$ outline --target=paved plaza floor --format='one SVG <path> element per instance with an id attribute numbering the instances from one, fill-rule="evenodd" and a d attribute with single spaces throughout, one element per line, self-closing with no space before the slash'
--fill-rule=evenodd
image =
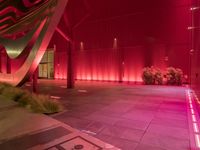
<path id="1" fill-rule="evenodd" d="M 74 150 L 78 149 L 89 150 L 119 150 L 119 149 L 90 135 L 71 127 L 49 116 L 41 114 L 33 113 L 26 109 L 21 107 L 15 102 L 10 100 L 6 100 L 3 96 L 0 95 L 0 150 L 28 150 L 26 149 L 33 150 Z"/>
<path id="2" fill-rule="evenodd" d="M 130 84 L 125 83 L 101 82 L 80 81 L 76 82 L 76 86 L 75 89 L 66 89 L 66 80 L 39 80 L 39 93 L 45 93 L 58 98 L 62 102 L 66 109 L 64 112 L 50 116 L 53 118 L 81 131 L 124 150 L 190 150 L 190 140 L 187 114 L 186 95 L 186 87 L 168 86 L 150 86 Z"/>

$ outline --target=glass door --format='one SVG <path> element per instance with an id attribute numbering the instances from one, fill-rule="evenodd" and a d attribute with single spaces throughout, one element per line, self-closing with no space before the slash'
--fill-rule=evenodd
<path id="1" fill-rule="evenodd" d="M 39 68 L 38 72 L 39 70 L 39 78 L 48 78 L 48 64 L 46 63 L 40 63 L 39 66 L 38 70 Z"/>
<path id="2" fill-rule="evenodd" d="M 54 51 L 52 49 L 48 49 L 45 53 L 39 65 L 38 70 L 38 77 L 41 78 L 50 79 L 54 78 Z"/>

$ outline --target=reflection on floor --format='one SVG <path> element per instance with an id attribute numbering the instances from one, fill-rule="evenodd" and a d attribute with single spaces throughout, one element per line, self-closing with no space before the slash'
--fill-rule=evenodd
<path id="1" fill-rule="evenodd" d="M 66 86 L 65 80 L 39 80 L 39 89 L 40 93 L 51 93 L 51 95 L 60 97 L 60 101 L 66 106 L 67 111 L 53 116 L 52 117 L 60 121 L 100 139 L 124 150 L 173 150 L 171 149 L 180 150 L 187 150 L 190 148 L 189 137 L 189 131 L 187 113 L 186 95 L 185 92 L 187 88 L 186 87 L 166 86 L 149 86 L 129 84 L 122 83 L 122 84 L 115 83 L 80 81 L 76 82 L 76 89 L 70 89 L 62 88 Z"/>

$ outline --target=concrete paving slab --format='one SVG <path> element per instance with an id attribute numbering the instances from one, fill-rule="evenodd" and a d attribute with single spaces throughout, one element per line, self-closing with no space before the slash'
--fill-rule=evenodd
<path id="1" fill-rule="evenodd" d="M 187 112 L 186 111 L 174 110 L 169 109 L 165 108 L 159 108 L 157 112 L 168 113 L 178 114 L 182 115 L 187 116 Z"/>
<path id="2" fill-rule="evenodd" d="M 67 112 L 52 117 L 67 124 L 73 121 L 67 117 L 70 117 L 78 119 L 75 123 L 71 123 L 72 126 L 81 130 L 85 130 L 89 134 L 118 147 L 124 149 L 132 150 L 139 149 L 170 150 L 175 149 L 188 150 L 189 146 L 189 139 L 187 138 L 188 126 L 185 92 L 186 88 L 184 87 L 170 86 L 148 86 L 128 84 L 93 82 L 76 82 L 76 88 L 72 90 L 68 90 L 58 87 L 64 83 L 62 82 L 54 84 L 53 83 L 58 81 L 43 81 L 42 79 L 41 84 L 39 80 L 40 90 L 42 93 L 46 93 L 50 92 L 44 86 L 50 86 L 53 95 L 58 95 L 61 97 L 61 101 L 64 105 L 69 107 L 69 113 Z M 81 89 L 88 91 L 85 93 L 77 92 Z M 142 132 L 133 132 L 138 130 Z M 175 132 L 179 132 L 175 136 Z M 179 138 L 180 135 L 184 138 Z M 111 130 L 112 127 L 114 131 Z"/>
<path id="3" fill-rule="evenodd" d="M 29 150 L 49 150 L 54 149 L 69 150 L 74 149 L 75 146 L 80 145 L 81 145 L 83 150 L 119 150 L 121 149 L 117 148 L 110 144 L 103 142 L 102 141 L 98 139 L 88 135 L 79 131 L 75 132 L 74 132 L 65 136 L 63 136 L 45 144 L 39 145 L 37 145 L 28 149 Z"/>
<path id="4" fill-rule="evenodd" d="M 148 133 L 146 134 L 159 134 L 161 135 L 173 137 L 183 139 L 189 140 L 189 133 L 188 129 L 185 129 L 176 127 L 172 127 L 157 125 L 151 124 L 148 128 L 146 132 Z"/>
<path id="5" fill-rule="evenodd" d="M 136 146 L 137 148 L 138 143 L 136 142 L 130 141 L 125 139 L 114 137 L 112 137 L 104 135 L 96 135 L 98 136 L 94 136 L 97 137 L 99 139 L 100 139 L 107 142 L 108 143 L 109 143 L 117 147 L 122 149 L 123 150 L 135 150 Z"/>
<path id="6" fill-rule="evenodd" d="M 101 115 L 97 113 L 94 113 L 86 117 L 84 117 L 85 119 L 95 121 L 101 122 L 106 124 L 111 125 L 115 124 L 119 119 L 119 118 L 110 117 L 110 116 Z"/>
<path id="7" fill-rule="evenodd" d="M 58 138 L 68 134 L 72 132 L 60 126 L 57 127 L 43 131 L 39 132 L 35 134 L 26 133 L 28 134 L 21 137 L 15 138 L 4 143 L 0 144 L 0 149 L 5 150 L 23 150 L 27 149 L 36 145 L 43 144 L 44 144 Z"/>
<path id="8" fill-rule="evenodd" d="M 0 101 L 1 110 L 0 113 L 0 149 L 5 150 L 9 150 L 13 149 L 18 150 L 22 150 L 35 148 L 38 150 L 42 150 L 47 149 L 46 145 L 50 145 L 52 144 L 57 145 L 61 142 L 60 146 L 64 149 L 68 150 L 72 144 L 82 144 L 85 146 L 84 150 L 88 150 L 88 148 L 92 148 L 95 150 L 95 148 L 89 145 L 94 145 L 99 148 L 102 148 L 106 150 L 119 150 L 119 149 L 107 143 L 101 141 L 97 139 L 75 129 L 66 124 L 64 124 L 48 116 L 41 114 L 33 113 L 29 111 L 24 108 L 19 107 L 15 102 L 2 100 L 4 99 L 1 96 Z M 70 143 L 63 143 L 63 141 L 69 141 L 70 138 L 74 138 L 79 136 L 80 138 L 77 142 L 76 140 Z M 83 123 L 83 119 L 80 123 L 76 120 L 71 122 L 80 125 L 81 122 L 83 127 L 88 125 Z M 52 147 L 52 149 L 60 149 L 56 147 Z M 83 141 L 85 141 L 86 145 L 84 145 Z M 60 116 L 64 113 L 59 113 Z M 94 121 L 88 121 L 92 123 Z M 82 141 L 80 139 L 84 139 Z M 57 115 L 52 115 L 55 116 Z"/>
<path id="9" fill-rule="evenodd" d="M 97 134 L 103 130 L 106 126 L 104 123 L 98 122 L 94 122 L 92 123 L 85 128 L 86 131 L 95 132 L 93 133 Z"/>
<path id="10" fill-rule="evenodd" d="M 165 127 L 165 126 L 170 127 L 176 127 L 186 129 L 188 129 L 188 122 L 184 120 L 170 119 L 166 118 L 162 118 L 154 117 L 154 118 L 151 123 L 152 124 L 161 125 Z"/>
<path id="11" fill-rule="evenodd" d="M 75 128 L 80 130 L 84 129 L 89 125 L 94 122 L 91 120 L 86 119 L 82 118 L 79 116 L 79 118 L 75 117 L 66 116 L 66 118 L 64 115 L 64 118 L 62 114 L 61 116 L 58 116 L 54 118 L 57 119 L 60 121 L 62 121 L 62 122 L 67 124 Z"/>
<path id="12" fill-rule="evenodd" d="M 111 137 L 115 137 L 128 140 L 130 141 L 139 142 L 141 139 L 144 133 L 144 131 L 140 130 L 133 129 L 129 129 L 121 127 L 112 126 L 108 126 L 106 127 L 98 134 L 103 135 L 109 135 Z"/>
<path id="13" fill-rule="evenodd" d="M 147 132 L 143 137 L 140 143 L 143 144 L 149 145 L 162 148 L 168 150 L 188 150 L 190 149 L 189 140 L 182 139 L 180 138 L 176 138 L 172 136 L 164 136 L 160 134 L 155 133 L 151 133 Z"/>
<path id="14" fill-rule="evenodd" d="M 128 128 L 133 129 L 141 130 L 145 131 L 149 125 L 149 122 L 142 121 L 138 120 L 131 120 L 124 119 L 117 121 L 114 125 L 116 126 Z"/>
<path id="15" fill-rule="evenodd" d="M 167 119 L 181 120 L 185 120 L 183 121 L 187 120 L 187 116 L 183 114 L 179 113 L 174 114 L 176 113 L 171 114 L 173 113 L 161 112 L 157 112 L 155 116 L 155 117 Z"/>
<path id="16" fill-rule="evenodd" d="M 131 111 L 124 114 L 122 117 L 128 119 L 133 120 L 137 120 L 146 122 L 150 122 L 154 117 L 155 116 L 155 112 L 153 111 L 148 111 L 140 109 L 135 109 Z"/>
<path id="17" fill-rule="evenodd" d="M 36 114 L 29 112 L 23 108 L 15 107 L 17 108 L 10 109 L 6 111 L 0 112 L 0 136 L 0 141 L 6 140 L 11 138 L 15 137 L 32 132 L 45 129 L 45 128 L 49 128 L 55 126 L 57 126 L 60 122 L 40 114 Z"/>
<path id="18" fill-rule="evenodd" d="M 166 149 L 153 146 L 143 144 L 139 144 L 136 148 L 135 150 L 166 150 Z"/>
<path id="19" fill-rule="evenodd" d="M 162 104 L 160 107 L 160 109 L 164 109 L 175 110 L 182 111 L 186 111 L 187 107 L 186 109 L 186 105 L 182 105 L 168 104 Z"/>

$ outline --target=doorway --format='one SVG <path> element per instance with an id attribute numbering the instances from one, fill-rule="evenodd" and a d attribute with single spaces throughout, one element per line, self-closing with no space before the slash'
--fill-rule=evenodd
<path id="1" fill-rule="evenodd" d="M 54 77 L 54 50 L 50 49 L 48 49 L 45 53 L 39 65 L 38 70 L 38 77 L 42 79 L 53 79 Z"/>

